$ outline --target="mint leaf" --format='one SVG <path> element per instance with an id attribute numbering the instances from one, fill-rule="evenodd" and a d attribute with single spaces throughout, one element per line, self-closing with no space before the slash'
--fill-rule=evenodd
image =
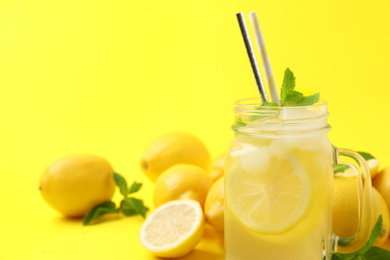
<path id="1" fill-rule="evenodd" d="M 119 188 L 120 189 L 120 193 L 124 196 L 127 196 L 127 183 L 124 177 L 119 174 L 114 172 L 114 180 L 116 184 Z"/>
<path id="2" fill-rule="evenodd" d="M 288 68 L 286 68 L 284 75 L 284 77 L 281 90 L 281 103 L 283 107 L 283 103 L 284 104 L 289 93 L 293 91 L 295 87 L 295 78 L 293 72 Z"/>
<path id="3" fill-rule="evenodd" d="M 337 173 L 343 172 L 347 169 L 351 167 L 350 166 L 345 164 L 336 164 L 338 165 L 334 166 L 333 170 L 335 175 Z"/>
<path id="4" fill-rule="evenodd" d="M 340 253 L 336 253 L 332 254 L 332 260 L 359 260 L 363 259 L 370 260 L 381 260 L 390 259 L 390 258 L 380 258 L 379 256 L 381 255 L 388 256 L 390 255 L 390 251 L 383 249 L 374 249 L 377 247 L 373 247 L 373 245 L 380 234 L 382 225 L 382 220 L 383 222 L 382 216 L 379 216 L 377 221 L 366 244 L 360 249 L 358 251 L 351 253 L 344 254 Z"/>
<path id="5" fill-rule="evenodd" d="M 87 225 L 91 223 L 93 221 L 97 219 L 103 215 L 109 213 L 116 213 L 120 212 L 116 209 L 115 203 L 111 201 L 106 201 L 92 208 L 85 216 L 83 220 L 83 225 Z"/>
<path id="6" fill-rule="evenodd" d="M 297 91 L 294 90 L 286 94 L 285 99 L 286 100 L 282 101 L 282 106 L 296 106 L 304 97 L 305 96 L 301 93 Z"/>
<path id="7" fill-rule="evenodd" d="M 120 208 L 122 213 L 126 216 L 130 216 L 137 215 L 137 214 L 136 210 L 135 210 L 130 202 L 124 199 L 124 200 L 121 201 L 121 203 Z"/>
<path id="8" fill-rule="evenodd" d="M 376 159 L 372 154 L 365 152 L 358 151 L 359 154 L 367 161 L 371 159 Z"/>
<path id="9" fill-rule="evenodd" d="M 390 251 L 389 251 L 385 249 L 373 246 L 367 251 L 365 255 L 365 259 L 370 260 L 381 260 L 390 259 Z"/>
<path id="10" fill-rule="evenodd" d="M 314 104 L 318 102 L 319 100 L 319 93 L 315 93 L 317 94 L 313 94 L 313 95 L 302 98 L 296 105 L 297 106 L 309 106 Z"/>
<path id="11" fill-rule="evenodd" d="M 130 216 L 138 214 L 144 217 L 145 219 L 146 215 L 146 214 L 149 209 L 150 208 L 145 207 L 142 200 L 141 200 L 134 198 L 124 198 L 124 199 L 121 203 L 121 209 L 123 214 L 127 216 Z"/>
<path id="12" fill-rule="evenodd" d="M 127 192 L 127 194 L 135 193 L 135 192 L 139 191 L 142 186 L 142 183 L 137 183 L 135 180 L 132 185 L 129 188 Z"/>
<path id="13" fill-rule="evenodd" d="M 277 103 L 273 102 L 264 102 L 261 106 L 273 107 L 278 106 L 279 106 Z"/>
<path id="14" fill-rule="evenodd" d="M 352 258 L 355 256 L 350 257 L 352 256 L 348 256 L 344 254 L 338 253 L 334 253 L 333 255 L 332 253 L 332 257 L 331 260 L 351 260 L 356 258 Z"/>
<path id="15" fill-rule="evenodd" d="M 142 200 L 134 198 L 128 198 L 127 195 L 139 191 L 142 186 L 142 183 L 137 183 L 135 180 L 129 188 L 127 186 L 127 182 L 124 177 L 119 174 L 114 172 L 113 175 L 114 181 L 119 188 L 121 193 L 124 197 L 120 204 L 120 208 L 116 209 L 115 203 L 111 201 L 107 201 L 100 204 L 91 209 L 85 216 L 83 220 L 83 224 L 87 225 L 101 216 L 108 213 L 117 213 L 122 212 L 126 216 L 141 215 L 145 218 L 146 214 L 149 209 L 144 205 Z"/>
<path id="16" fill-rule="evenodd" d="M 234 125 L 234 126 L 239 127 L 243 127 L 247 125 L 246 123 L 239 121 L 235 120 Z"/>
<path id="17" fill-rule="evenodd" d="M 359 252 L 364 253 L 368 251 L 372 246 L 375 242 L 377 238 L 380 234 L 381 233 L 382 225 L 383 220 L 382 215 L 380 215 L 373 229 L 369 239 L 367 243 L 359 250 Z"/>
<path id="18" fill-rule="evenodd" d="M 283 82 L 281 90 L 281 106 L 309 106 L 314 104 L 318 102 L 319 100 L 319 93 L 314 94 L 306 97 L 300 92 L 294 90 L 295 86 L 295 77 L 292 71 L 288 68 L 285 70 Z"/>

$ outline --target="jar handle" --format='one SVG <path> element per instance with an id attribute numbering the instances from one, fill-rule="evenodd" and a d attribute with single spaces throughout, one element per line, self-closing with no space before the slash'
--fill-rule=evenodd
<path id="1" fill-rule="evenodd" d="M 340 155 L 354 159 L 359 164 L 360 172 L 355 165 L 347 164 L 353 168 L 356 173 L 358 189 L 358 228 L 356 234 L 348 238 L 344 238 L 334 235 L 334 251 L 342 253 L 348 253 L 356 251 L 363 247 L 367 242 L 370 236 L 373 226 L 373 213 L 372 190 L 371 177 L 369 167 L 364 158 L 356 152 L 346 149 L 336 148 L 336 163 L 340 165 L 339 161 Z"/>

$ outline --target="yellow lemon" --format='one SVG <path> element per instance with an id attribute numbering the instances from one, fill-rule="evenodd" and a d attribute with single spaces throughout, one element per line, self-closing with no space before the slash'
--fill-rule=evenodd
<path id="1" fill-rule="evenodd" d="M 352 236 L 356 233 L 358 225 L 358 198 L 357 183 L 356 179 L 347 177 L 339 176 L 335 176 L 333 182 L 333 206 L 332 219 L 333 231 L 336 235 L 344 238 L 348 238 Z"/>
<path id="2" fill-rule="evenodd" d="M 390 238 L 389 238 L 381 245 L 380 246 L 380 247 L 386 249 L 390 251 Z"/>
<path id="3" fill-rule="evenodd" d="M 377 175 L 372 181 L 372 185 L 376 188 L 383 197 L 387 204 L 390 209 L 390 166 L 388 166 L 380 171 Z"/>
<path id="4" fill-rule="evenodd" d="M 85 215 L 91 208 L 103 202 L 111 199 L 115 190 L 115 184 L 113 178 L 113 169 L 109 163 L 104 159 L 100 157 L 91 155 L 77 155 L 60 159 L 53 162 L 46 168 L 41 177 L 39 188 L 42 196 L 47 203 L 53 208 L 66 216 L 73 217 L 77 217 Z"/>
<path id="5" fill-rule="evenodd" d="M 368 159 L 370 160 L 366 161 L 369 167 L 371 178 L 374 178 L 379 172 L 379 166 L 380 164 L 378 160 L 376 159 Z M 340 176 L 349 177 L 351 177 L 356 176 L 356 172 L 355 170 L 351 168 L 348 168 L 342 173 L 337 174 Z"/>
<path id="6" fill-rule="evenodd" d="M 247 227 L 252 230 L 262 233 L 274 234 L 282 232 L 297 224 L 307 210 L 311 196 L 311 186 L 308 175 L 295 157 L 287 158 L 281 158 L 274 156 L 270 156 L 270 163 L 260 172 L 256 173 L 252 173 L 242 170 L 235 171 L 228 179 L 226 183 L 226 195 L 228 205 L 239 220 Z"/>
<path id="7" fill-rule="evenodd" d="M 169 201 L 183 199 L 194 200 L 198 201 L 202 208 L 203 208 L 207 194 L 212 184 L 212 182 L 206 171 L 198 166 L 186 164 L 179 164 L 174 166 L 173 166 L 162 173 L 156 182 L 153 195 L 154 205 L 157 207 Z"/>
<path id="8" fill-rule="evenodd" d="M 220 154 L 212 163 L 210 169 L 210 176 L 211 178 L 214 182 L 224 175 L 224 168 L 225 154 Z"/>
<path id="9" fill-rule="evenodd" d="M 143 247 L 156 256 L 168 258 L 174 258 L 183 256 L 190 252 L 196 246 L 203 236 L 204 230 L 204 218 L 202 209 L 197 201 L 189 200 L 178 200 L 169 202 L 159 207 L 146 219 L 141 228 L 140 233 L 140 241 Z"/>
<path id="10" fill-rule="evenodd" d="M 177 164 L 191 164 L 196 165 L 204 169 L 208 169 L 210 162 L 210 156 L 206 147 L 199 139 L 192 135 L 187 133 L 173 132 L 161 136 L 151 143 L 145 152 L 141 160 L 141 167 L 143 171 L 152 181 L 156 181 L 159 175 L 168 168 Z"/>
<path id="11" fill-rule="evenodd" d="M 208 223 L 212 226 L 219 231 L 224 231 L 224 178 L 223 176 L 214 183 L 210 189 L 206 198 L 205 205 L 205 215 Z"/>
<path id="12" fill-rule="evenodd" d="M 373 193 L 374 213 L 374 218 L 375 224 L 379 216 L 382 215 L 383 220 L 380 234 L 376 240 L 374 244 L 374 246 L 379 246 L 383 244 L 387 239 L 389 235 L 390 221 L 389 210 L 387 205 L 384 199 L 380 194 L 374 187 L 373 189 Z"/>
<path id="13" fill-rule="evenodd" d="M 380 162 L 378 160 L 374 159 L 371 159 L 367 161 L 368 166 L 369 166 L 371 177 L 372 178 L 374 178 L 379 172 L 379 168 Z"/>
<path id="14" fill-rule="evenodd" d="M 333 231 L 336 235 L 344 238 L 348 238 L 352 236 L 357 232 L 358 226 L 358 214 L 357 179 L 339 176 L 334 177 L 333 196 Z M 374 245 L 379 246 L 385 242 L 389 233 L 389 210 L 383 198 L 377 190 L 373 188 L 374 219 L 374 225 L 381 214 L 383 219 L 381 233 Z"/>

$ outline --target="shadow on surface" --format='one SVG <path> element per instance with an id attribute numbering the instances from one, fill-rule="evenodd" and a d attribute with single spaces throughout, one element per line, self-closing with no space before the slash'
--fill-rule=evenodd
<path id="1" fill-rule="evenodd" d="M 195 249 L 188 254 L 182 257 L 176 258 L 171 258 L 169 259 L 182 260 L 224 260 L 224 255 L 222 254 L 219 255 L 208 252 L 203 251 L 198 249 Z M 156 260 L 158 259 L 159 260 L 167 259 L 169 258 L 165 258 L 155 257 Z"/>
<path id="2" fill-rule="evenodd" d="M 198 249 L 195 249 L 187 255 L 183 257 L 176 259 L 189 260 L 222 260 L 224 259 L 224 255 L 222 254 L 219 255 L 208 252 L 203 251 Z"/>
<path id="3" fill-rule="evenodd" d="M 55 217 L 53 221 L 59 223 L 65 224 L 66 223 L 78 223 L 81 225 L 83 225 L 83 217 L 69 217 L 58 215 L 59 216 Z M 106 214 L 95 220 L 90 223 L 91 226 L 97 224 L 110 221 L 122 219 L 124 217 L 120 214 Z"/>

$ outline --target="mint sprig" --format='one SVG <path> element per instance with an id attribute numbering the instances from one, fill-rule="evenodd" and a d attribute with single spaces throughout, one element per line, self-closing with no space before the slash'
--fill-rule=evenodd
<path id="1" fill-rule="evenodd" d="M 344 253 L 336 253 L 332 254 L 332 260 L 381 260 L 390 259 L 390 251 L 382 248 L 373 246 L 378 236 L 380 235 L 382 226 L 382 222 L 383 220 L 380 215 L 373 229 L 369 239 L 365 245 L 360 249 L 356 252 L 343 254 Z"/>
<path id="2" fill-rule="evenodd" d="M 338 173 L 343 172 L 349 168 L 350 168 L 350 166 L 345 164 L 338 164 L 333 168 L 334 174 Z M 358 153 L 367 161 L 371 159 L 376 159 L 373 155 L 367 152 L 358 151 L 357 153 Z M 353 158 L 352 156 L 351 158 Z"/>
<path id="3" fill-rule="evenodd" d="M 272 107 L 278 106 L 279 105 L 275 102 L 265 102 L 261 105 L 263 106 Z"/>
<path id="4" fill-rule="evenodd" d="M 280 104 L 285 107 L 296 106 L 307 106 L 315 104 L 319 101 L 319 93 L 314 94 L 309 96 L 304 96 L 302 93 L 295 90 L 295 77 L 292 71 L 288 68 L 284 72 L 284 77 L 280 95 L 281 97 Z M 261 105 L 264 106 L 279 106 L 274 102 L 266 102 Z"/>
<path id="5" fill-rule="evenodd" d="M 111 201 L 106 201 L 92 208 L 84 217 L 83 221 L 83 225 L 87 225 L 91 223 L 93 221 L 97 219 L 103 215 L 110 213 L 119 213 L 119 211 L 120 210 L 116 209 L 115 203 Z"/>
<path id="6" fill-rule="evenodd" d="M 305 97 L 302 93 L 295 90 L 295 77 L 292 71 L 288 68 L 285 70 L 284 77 L 281 92 L 281 106 L 307 106 L 312 105 L 318 102 L 319 100 L 319 93 L 317 93 L 313 95 Z"/>
<path id="7" fill-rule="evenodd" d="M 371 159 L 377 159 L 371 154 L 366 152 L 358 151 L 359 154 L 367 161 Z"/>
<path id="8" fill-rule="evenodd" d="M 333 169 L 334 174 L 336 174 L 342 172 L 343 172 L 349 168 L 350 168 L 350 166 L 346 164 L 338 164 L 334 166 Z"/>
<path id="9" fill-rule="evenodd" d="M 126 216 L 142 215 L 145 219 L 146 214 L 149 209 L 144 204 L 142 200 L 127 196 L 139 191 L 142 186 L 142 183 L 133 182 L 129 188 L 127 182 L 124 177 L 119 174 L 114 172 L 113 175 L 114 180 L 124 198 L 122 200 L 118 209 L 113 201 L 106 201 L 96 206 L 89 211 L 84 217 L 83 221 L 83 225 L 88 225 L 97 219 L 106 214 L 111 213 L 121 213 Z"/>

